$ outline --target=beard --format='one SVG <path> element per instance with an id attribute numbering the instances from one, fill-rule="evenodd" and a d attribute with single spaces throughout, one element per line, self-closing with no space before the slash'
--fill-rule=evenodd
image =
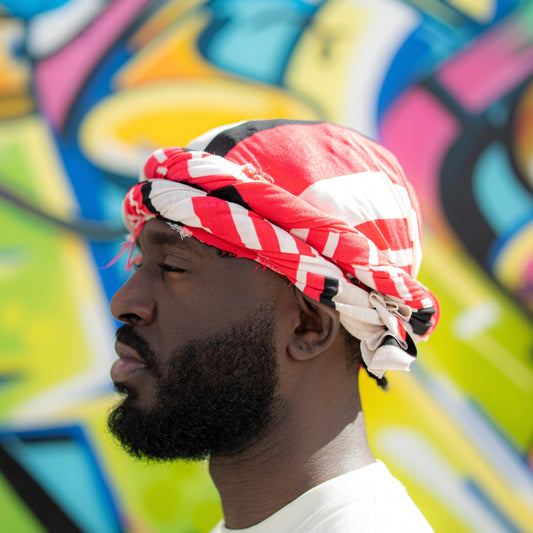
<path id="1" fill-rule="evenodd" d="M 130 325 L 123 325 L 117 332 L 118 340 L 136 349 L 145 360 L 156 384 L 156 402 L 149 410 L 136 406 L 136 391 L 119 383 L 114 386 L 127 397 L 111 412 L 108 421 L 109 429 L 127 451 L 138 458 L 164 461 L 178 459 L 202 460 L 214 455 L 231 455 L 242 450 L 264 432 L 273 418 L 279 375 L 274 338 L 273 310 L 262 308 L 244 323 L 237 324 L 215 335 L 191 341 L 171 354 L 167 372 L 163 372 L 147 344 Z"/>

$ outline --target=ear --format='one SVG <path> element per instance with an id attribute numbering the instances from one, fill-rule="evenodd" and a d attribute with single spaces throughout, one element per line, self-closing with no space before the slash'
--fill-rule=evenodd
<path id="1" fill-rule="evenodd" d="M 294 330 L 287 346 L 289 355 L 296 360 L 302 360 L 310 359 L 319 355 L 325 351 L 332 345 L 336 338 L 339 331 L 340 324 L 339 313 L 335 310 L 310 298 L 294 287 L 295 296 L 299 310 L 299 322 L 297 326 Z"/>

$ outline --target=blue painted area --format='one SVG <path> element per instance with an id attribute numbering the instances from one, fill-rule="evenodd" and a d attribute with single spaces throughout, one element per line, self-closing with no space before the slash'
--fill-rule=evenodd
<path id="1" fill-rule="evenodd" d="M 488 27 L 498 21 L 521 4 L 526 3 L 522 0 L 486 0 L 491 2 L 492 15 L 485 20 L 480 22 L 469 18 L 473 23 Z M 449 0 L 440 0 L 451 9 L 459 13 L 464 13 L 466 17 L 470 17 L 470 14 L 456 5 L 456 3 Z"/>
<path id="2" fill-rule="evenodd" d="M 71 0 L 1 0 L 0 5 L 6 8 L 13 16 L 27 20 L 44 12 L 49 11 L 68 3 Z"/>
<path id="3" fill-rule="evenodd" d="M 81 124 L 88 112 L 106 98 L 115 92 L 112 83 L 115 72 L 129 60 L 131 55 L 126 46 L 126 38 L 123 36 L 98 64 L 94 71 L 90 73 L 68 116 L 64 131 L 56 133 L 56 143 L 80 208 L 81 215 L 89 220 L 105 221 L 115 226 L 122 223 L 120 212 L 122 199 L 127 189 L 136 182 L 136 176 L 131 176 L 131 183 L 124 179 L 122 184 L 115 184 L 116 179 L 94 165 L 86 159 L 80 148 L 77 137 Z M 112 242 L 93 242 L 89 243 L 108 301 L 124 280 L 124 274 L 117 271 L 118 264 L 105 268 L 118 253 L 123 240 Z"/>
<path id="4" fill-rule="evenodd" d="M 379 95 L 378 106 L 378 120 L 380 120 L 388 108 L 401 93 L 416 83 L 433 74 L 440 64 L 454 53 L 475 35 L 475 25 L 451 29 L 438 20 L 425 16 L 420 18 L 420 23 L 406 39 L 393 59 L 387 72 Z"/>
<path id="5" fill-rule="evenodd" d="M 56 141 L 67 173 L 69 177 L 80 207 L 82 216 L 94 220 L 109 220 L 111 214 L 107 212 L 108 203 L 104 194 L 102 194 L 103 189 L 108 187 L 106 173 L 87 160 L 81 151 L 78 139 L 78 133 L 85 116 L 101 102 L 113 93 L 112 84 L 112 79 L 115 73 L 130 57 L 123 44 L 111 50 L 99 63 L 97 67 L 89 76 L 69 113 L 64 131 L 56 133 Z M 113 208 L 113 215 L 117 216 L 117 211 Z M 132 184 L 136 177 L 132 176 Z M 113 222 L 119 222 L 118 217 Z"/>
<path id="6" fill-rule="evenodd" d="M 9 386 L 9 385 L 17 383 L 24 379 L 25 379 L 23 375 L 18 373 L 0 373 L 0 388 L 5 393 L 5 387 Z"/>
<path id="7" fill-rule="evenodd" d="M 509 243 L 513 241 L 513 240 L 520 231 L 527 226 L 531 225 L 531 218 L 523 221 L 519 224 L 511 229 L 507 234 L 501 235 L 496 239 L 490 248 L 487 254 L 487 265 L 489 270 L 493 270 L 495 263 L 499 258 L 500 254 L 502 253 Z"/>
<path id="8" fill-rule="evenodd" d="M 525 3 L 521 0 L 495 0 L 497 4 L 494 16 L 492 21 L 497 21 L 512 11 L 521 4 Z"/>
<path id="9" fill-rule="evenodd" d="M 474 496 L 492 516 L 495 522 L 496 522 L 501 526 L 502 530 L 508 533 L 521 533 L 521 530 L 517 529 L 501 511 L 498 507 L 489 497 L 478 484 L 471 480 L 467 480 L 465 484 L 467 488 Z"/>
<path id="10" fill-rule="evenodd" d="M 526 222 L 533 219 L 533 198 L 528 190 L 517 179 L 513 170 L 510 166 L 506 152 L 502 145 L 493 142 L 481 155 L 473 172 L 473 179 L 472 183 L 473 193 L 477 205 L 486 221 L 497 236 L 510 234 Z"/>
<path id="11" fill-rule="evenodd" d="M 48 493 L 83 531 L 89 533 L 117 533 L 122 531 L 113 501 L 88 442 L 80 428 L 74 427 L 22 433 L 0 434 L 0 439 L 12 457 L 20 463 L 23 467 Z"/>
<path id="12" fill-rule="evenodd" d="M 212 12 L 212 20 L 199 39 L 198 45 L 200 50 L 208 60 L 221 69 L 247 78 L 273 84 L 280 84 L 289 58 L 294 46 L 315 12 L 319 3 L 310 3 L 298 0 L 213 0 L 206 5 Z"/>

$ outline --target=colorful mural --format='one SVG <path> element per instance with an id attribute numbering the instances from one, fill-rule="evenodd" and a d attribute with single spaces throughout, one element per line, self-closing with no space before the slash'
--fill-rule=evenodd
<path id="1" fill-rule="evenodd" d="M 249 118 L 323 119 L 347 125 L 381 141 L 395 152 L 417 190 L 425 219 L 425 256 L 421 277 L 442 300 L 442 322 L 430 342 L 420 347 L 420 357 L 411 375 L 390 375 L 391 391 L 384 393 L 368 378 L 361 379 L 372 447 L 405 484 L 437 532 L 474 533 L 533 533 L 533 0 L 5 0 L 0 3 L 0 245 L 0 532 L 206 533 L 220 516 L 218 498 L 203 464 L 146 465 L 131 460 L 106 433 L 105 417 L 115 399 L 108 374 L 112 362 L 115 324 L 108 311 L 110 297 L 127 276 L 123 261 L 105 269 L 120 247 L 124 233 L 119 213 L 122 194 L 134 181 L 143 159 L 156 147 L 184 143 L 207 128 Z"/>

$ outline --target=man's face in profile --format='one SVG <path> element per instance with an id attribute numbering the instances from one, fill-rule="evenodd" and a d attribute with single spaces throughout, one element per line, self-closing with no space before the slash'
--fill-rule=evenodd
<path id="1" fill-rule="evenodd" d="M 120 357 L 112 369 L 112 376 L 117 390 L 125 395 L 125 399 L 114 409 L 109 418 L 109 428 L 127 450 L 137 456 L 164 460 L 180 458 L 202 459 L 211 455 L 230 454 L 243 448 L 268 426 L 275 410 L 278 373 L 276 338 L 276 297 L 289 286 L 284 278 L 262 268 L 250 260 L 219 256 L 217 250 L 191 238 L 183 238 L 163 221 L 151 220 L 145 225 L 138 239 L 142 257 L 137 271 L 116 294 L 110 306 L 114 316 L 126 323 L 117 331 L 117 352 Z"/>

